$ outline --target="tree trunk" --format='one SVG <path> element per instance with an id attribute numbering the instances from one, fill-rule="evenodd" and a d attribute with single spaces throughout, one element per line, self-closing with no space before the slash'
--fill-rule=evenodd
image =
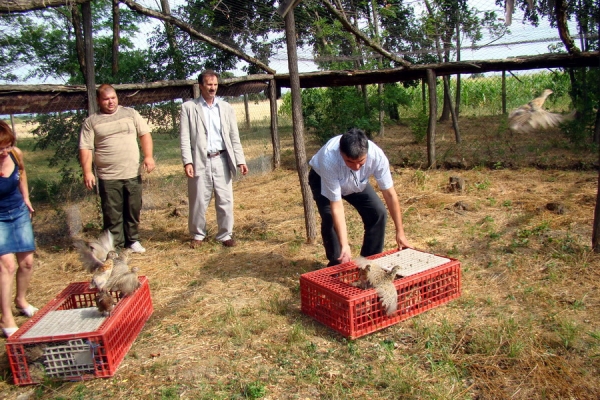
<path id="1" fill-rule="evenodd" d="M 595 207 L 593 224 L 592 243 L 593 252 L 600 253 L 600 173 L 599 173 L 596 203 Z M 599 108 L 596 115 L 596 119 L 595 134 L 598 134 L 600 123 L 600 108 Z M 600 160 L 600 151 L 599 153 L 599 162 Z"/>
<path id="2" fill-rule="evenodd" d="M 119 0 L 113 0 L 112 4 L 113 22 L 113 32 L 112 55 L 112 72 L 113 78 L 117 76 L 119 69 L 119 53 L 120 31 L 120 21 Z"/>
<path id="3" fill-rule="evenodd" d="M 92 30 L 92 17 L 91 6 L 89 2 L 82 4 L 82 9 L 83 29 L 84 37 L 86 81 L 88 106 L 88 114 L 92 116 L 97 110 L 95 73 L 94 52 Z"/>
<path id="4" fill-rule="evenodd" d="M 594 129 L 594 143 L 596 144 L 600 144 L 600 107 L 597 108 Z"/>
<path id="5" fill-rule="evenodd" d="M 302 103 L 298 67 L 295 22 L 293 9 L 285 15 L 285 26 L 288 56 L 288 60 L 292 101 L 293 133 L 295 154 L 296 158 L 296 165 L 299 176 L 305 215 L 305 223 L 307 235 L 307 243 L 314 244 L 316 237 L 316 217 L 314 209 L 315 207 L 312 197 L 312 193 L 308 184 L 308 165 L 306 154 L 304 139 L 304 127 L 302 113 Z"/>
<path id="6" fill-rule="evenodd" d="M 177 45 L 176 38 L 173 26 L 170 22 L 165 22 L 165 32 L 169 46 L 172 56 L 173 66 L 175 71 L 176 79 L 185 79 L 186 77 L 185 69 L 183 65 L 183 61 Z M 161 7 L 164 15 L 171 15 L 170 9 L 170 5 L 168 0 L 161 0 Z"/>
<path id="7" fill-rule="evenodd" d="M 460 30 L 460 13 L 457 9 L 456 35 L 456 61 L 459 62 L 461 61 L 461 53 Z M 457 74 L 456 90 L 455 101 L 455 113 L 457 116 L 460 115 L 461 90 L 461 75 Z"/>
<path id="8" fill-rule="evenodd" d="M 73 25 L 75 36 L 76 52 L 79 64 L 80 70 L 84 79 L 84 82 L 87 82 L 87 75 L 85 59 L 85 50 L 84 35 L 83 31 L 81 18 L 80 7 L 78 4 L 72 4 L 70 7 L 71 14 L 72 16 L 71 20 Z"/>
<path id="9" fill-rule="evenodd" d="M 436 129 L 437 107 L 436 77 L 434 70 L 427 69 L 427 82 L 429 89 L 429 120 L 427 132 L 427 144 L 428 164 L 428 168 L 434 168 L 436 163 L 435 154 L 435 141 Z"/>
<path id="10" fill-rule="evenodd" d="M 455 139 L 457 144 L 461 142 L 461 138 L 459 129 L 458 124 L 458 118 L 455 111 L 454 107 L 452 105 L 452 100 L 450 91 L 448 75 L 443 77 L 444 87 L 444 95 L 448 98 L 445 100 L 449 103 L 449 108 L 452 118 L 452 122 L 455 133 Z"/>
<path id="11" fill-rule="evenodd" d="M 555 0 L 555 9 L 556 21 L 559 35 L 569 54 L 575 54 L 580 53 L 580 49 L 576 46 L 569 32 L 568 24 L 567 11 L 567 4 L 566 0 Z"/>
<path id="12" fill-rule="evenodd" d="M 276 83 L 274 79 L 269 82 L 268 94 L 270 103 L 271 125 L 271 135 L 273 150 L 272 167 L 274 170 L 280 168 L 281 163 L 280 150 L 280 142 L 278 134 L 278 116 L 277 97 L 277 93 Z"/>

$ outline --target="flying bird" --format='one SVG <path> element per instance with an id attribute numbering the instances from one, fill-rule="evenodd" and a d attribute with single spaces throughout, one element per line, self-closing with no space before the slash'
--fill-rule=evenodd
<path id="1" fill-rule="evenodd" d="M 111 276 L 112 272 L 114 268 L 114 261 L 117 256 L 117 252 L 112 251 L 108 253 L 106 261 L 105 261 L 93 272 L 92 279 L 90 284 L 90 288 L 96 288 L 101 291 L 106 289 L 107 283 Z"/>
<path id="2" fill-rule="evenodd" d="M 554 92 L 549 89 L 545 89 L 540 96 L 534 99 L 528 103 L 512 111 L 508 117 L 508 127 L 512 132 L 525 134 L 533 132 L 537 130 L 556 127 L 567 120 L 573 119 L 575 115 L 575 111 L 567 115 L 559 114 L 550 112 L 544 109 L 543 105 L 548 96 Z"/>
<path id="3" fill-rule="evenodd" d="M 96 240 L 86 241 L 79 239 L 74 239 L 73 245 L 79 253 L 80 259 L 86 271 L 90 273 L 93 273 L 104 264 L 108 257 L 108 253 L 115 250 L 114 247 L 114 241 L 112 233 L 106 229 Z"/>
<path id="4" fill-rule="evenodd" d="M 355 261 L 361 271 L 361 277 L 366 275 L 367 286 L 375 288 L 382 305 L 385 309 L 388 316 L 392 315 L 397 311 L 398 299 L 398 294 L 395 285 L 393 283 L 401 266 L 395 266 L 389 271 L 383 268 L 374 260 L 369 260 L 363 257 L 359 257 Z M 359 282 L 364 281 L 362 277 Z M 359 285 L 364 286 L 364 282 Z"/>
<path id="5" fill-rule="evenodd" d="M 122 297 L 129 295 L 139 288 L 141 284 L 139 283 L 138 276 L 138 268 L 136 267 L 130 269 L 128 263 L 129 257 L 132 251 L 127 248 L 122 250 L 114 260 L 114 265 L 110 276 L 106 284 L 106 289 L 110 291 L 119 291 Z"/>

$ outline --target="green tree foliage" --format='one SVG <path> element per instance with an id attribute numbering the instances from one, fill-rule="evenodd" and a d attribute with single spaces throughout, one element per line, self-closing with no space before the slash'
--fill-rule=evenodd
<path id="1" fill-rule="evenodd" d="M 83 76 L 77 57 L 72 11 L 78 12 L 78 6 L 49 8 L 22 14 L 13 14 L 3 15 L 0 22 L 0 69 L 7 73 L 4 79 L 14 81 L 33 79 L 49 79 L 63 81 L 68 84 L 84 84 Z M 97 82 L 116 83 L 124 83 L 141 82 L 148 73 L 147 55 L 145 51 L 137 49 L 132 39 L 139 31 L 137 24 L 145 20 L 144 17 L 125 9 L 121 10 L 120 28 L 121 32 L 120 47 L 120 57 L 121 67 L 118 76 L 112 76 L 111 68 L 112 56 L 112 30 L 111 1 L 99 0 L 91 3 L 92 11 L 96 78 Z"/>
<path id="2" fill-rule="evenodd" d="M 179 17 L 193 26 L 201 27 L 203 33 L 207 34 L 223 43 L 247 53 L 252 53 L 257 58 L 266 63 L 276 50 L 284 44 L 284 37 L 280 34 L 283 28 L 277 17 L 275 0 L 246 1 L 232 0 L 191 0 L 177 10 Z M 206 45 L 199 45 L 194 48 L 195 52 L 187 54 L 195 58 L 203 69 L 209 68 L 220 72 L 235 69 L 238 61 L 237 57 L 233 55 Z M 248 73 L 258 73 L 253 66 L 244 67 Z"/>
<path id="3" fill-rule="evenodd" d="M 320 88 L 306 89 L 302 91 L 302 109 L 305 126 L 321 143 L 325 143 L 329 138 L 341 134 L 350 128 L 355 127 L 362 129 L 371 137 L 379 131 L 379 123 L 378 110 L 373 107 L 366 107 L 361 93 L 354 87 L 332 87 L 330 88 Z M 401 105 L 408 105 L 410 98 L 402 86 L 398 85 L 386 85 L 383 95 L 383 100 L 378 96 L 376 87 L 371 87 L 368 93 L 368 103 L 373 104 L 380 104 L 381 99 L 385 107 L 389 107 Z M 288 91 L 283 97 L 283 102 L 279 112 L 290 117 L 292 112 L 291 103 L 291 95 Z"/>

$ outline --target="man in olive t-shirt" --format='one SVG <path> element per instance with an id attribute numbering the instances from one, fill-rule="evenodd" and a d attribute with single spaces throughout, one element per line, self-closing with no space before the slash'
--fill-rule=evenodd
<path id="1" fill-rule="evenodd" d="M 140 244 L 138 228 L 140 217 L 142 200 L 141 172 L 139 159 L 140 155 L 137 140 L 138 136 L 144 157 L 142 166 L 147 173 L 151 172 L 155 167 L 153 156 L 153 144 L 148 125 L 135 109 L 119 106 L 115 89 L 111 85 L 103 84 L 97 90 L 97 100 L 100 110 L 86 119 L 83 124 L 80 135 L 79 152 L 85 186 L 91 190 L 96 183 L 96 179 L 92 169 L 92 161 L 95 162 L 98 178 L 98 186 L 101 199 L 104 227 L 113 233 L 115 247 L 129 247 L 135 252 L 145 252 L 144 247 Z"/>

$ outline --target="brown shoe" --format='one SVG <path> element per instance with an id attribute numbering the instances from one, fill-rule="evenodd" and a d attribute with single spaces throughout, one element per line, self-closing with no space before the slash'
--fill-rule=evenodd
<path id="1" fill-rule="evenodd" d="M 192 239 L 190 246 L 193 249 L 202 246 L 204 242 L 205 241 L 201 240 Z"/>
<path id="2" fill-rule="evenodd" d="M 232 247 L 236 246 L 236 243 L 234 239 L 229 239 L 221 242 L 223 246 L 228 247 Z"/>

